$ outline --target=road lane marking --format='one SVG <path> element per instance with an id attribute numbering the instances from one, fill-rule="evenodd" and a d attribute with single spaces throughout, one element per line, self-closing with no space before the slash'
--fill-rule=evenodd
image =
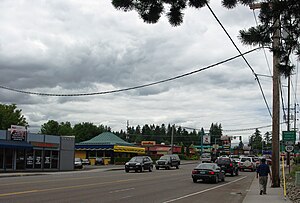
<path id="1" fill-rule="evenodd" d="M 138 180 L 136 179 L 128 179 L 124 180 L 114 181 L 109 182 L 95 183 L 79 185 L 68 186 L 53 188 L 43 189 L 31 190 L 27 191 L 13 192 L 0 194 L 0 197 L 4 197 L 9 196 L 19 195 L 31 193 L 45 192 L 58 190 L 69 189 L 79 188 L 83 187 L 87 187 L 91 186 L 107 184 L 118 183 L 127 182 L 135 180 Z"/>
<path id="2" fill-rule="evenodd" d="M 121 189 L 113 191 L 108 192 L 110 193 L 115 193 L 127 191 L 136 189 L 134 188 L 128 188 L 124 189 Z"/>
<path id="3" fill-rule="evenodd" d="M 200 194 L 216 189 L 230 184 L 241 180 L 246 178 L 248 176 L 245 176 L 225 184 L 224 184 L 210 188 L 200 191 L 186 195 L 173 199 L 163 202 L 164 203 L 174 202 L 179 200 L 193 196 Z"/>

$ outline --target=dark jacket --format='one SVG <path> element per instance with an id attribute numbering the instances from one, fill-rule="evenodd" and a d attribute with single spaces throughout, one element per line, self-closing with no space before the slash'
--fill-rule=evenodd
<path id="1" fill-rule="evenodd" d="M 270 169 L 268 165 L 264 163 L 260 164 L 257 168 L 257 172 L 259 175 L 260 176 L 268 176 L 269 172 L 270 174 Z"/>

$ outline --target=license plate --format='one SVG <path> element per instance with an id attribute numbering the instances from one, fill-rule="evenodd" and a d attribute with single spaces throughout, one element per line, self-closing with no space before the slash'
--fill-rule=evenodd
<path id="1" fill-rule="evenodd" d="M 205 171 L 201 171 L 200 174 L 205 174 Z"/>

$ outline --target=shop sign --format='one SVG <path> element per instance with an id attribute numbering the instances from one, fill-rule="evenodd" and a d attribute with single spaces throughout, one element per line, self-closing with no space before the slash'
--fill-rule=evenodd
<path id="1" fill-rule="evenodd" d="M 211 143 L 211 139 L 209 135 L 203 135 L 203 144 L 210 144 Z"/>
<path id="2" fill-rule="evenodd" d="M 52 148 L 58 148 L 59 146 L 59 144 L 51 143 L 37 142 L 30 142 L 32 146 L 37 147 Z"/>
<path id="3" fill-rule="evenodd" d="M 141 144 L 143 146 L 150 146 L 148 147 L 152 146 L 155 146 L 156 144 L 156 142 L 154 141 L 142 141 Z"/>
<path id="4" fill-rule="evenodd" d="M 35 165 L 40 165 L 41 163 L 41 157 L 37 156 L 35 161 Z"/>
<path id="5" fill-rule="evenodd" d="M 45 157 L 45 164 L 50 164 L 50 157 Z"/>
<path id="6" fill-rule="evenodd" d="M 27 132 L 26 128 L 23 126 L 11 125 L 11 128 L 7 130 L 11 131 L 10 132 L 11 138 L 11 140 L 16 141 L 24 141 L 26 140 Z"/>

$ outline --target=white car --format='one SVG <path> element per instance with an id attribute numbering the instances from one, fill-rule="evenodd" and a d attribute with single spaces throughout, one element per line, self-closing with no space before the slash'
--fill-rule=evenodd
<path id="1" fill-rule="evenodd" d="M 256 169 L 256 165 L 254 157 L 243 157 L 240 159 L 240 163 L 239 168 L 241 171 L 248 170 L 255 171 Z"/>
<path id="2" fill-rule="evenodd" d="M 83 167 L 82 161 L 81 158 L 75 158 L 74 163 L 74 168 L 77 168 L 82 169 Z"/>

